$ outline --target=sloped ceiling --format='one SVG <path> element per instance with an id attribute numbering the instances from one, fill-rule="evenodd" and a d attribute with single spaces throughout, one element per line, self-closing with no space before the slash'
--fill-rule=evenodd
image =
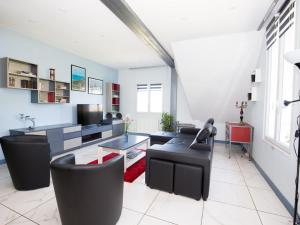
<path id="1" fill-rule="evenodd" d="M 172 42 L 219 35 L 232 33 L 247 32 L 256 30 L 264 17 L 273 0 L 125 0 L 158 39 L 164 47 L 168 50 L 170 54 L 173 54 L 171 47 Z"/>
<path id="2" fill-rule="evenodd" d="M 250 75 L 256 67 L 262 41 L 262 32 L 252 32 L 242 33 L 190 40 L 172 43 L 172 47 L 176 64 L 176 68 L 180 78 L 186 97 L 191 114 L 192 119 L 204 121 L 209 117 L 213 117 L 218 121 L 236 120 L 238 113 L 234 103 L 237 101 L 245 101 L 250 88 Z"/>

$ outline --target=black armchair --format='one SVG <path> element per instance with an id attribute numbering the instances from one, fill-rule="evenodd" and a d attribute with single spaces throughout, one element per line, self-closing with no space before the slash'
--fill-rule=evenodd
<path id="1" fill-rule="evenodd" d="M 61 219 L 63 225 L 100 225 L 115 225 L 117 222 L 121 214 L 123 201 L 123 177 L 124 165 L 123 156 L 119 156 L 99 165 L 75 165 L 75 158 L 73 154 L 70 154 L 55 160 L 51 164 L 51 171 L 54 188 L 59 211 Z"/>
<path id="2" fill-rule="evenodd" d="M 46 187 L 50 185 L 50 146 L 47 140 L 47 136 L 27 135 L 20 136 L 10 136 L 2 137 L 0 140 L 2 148 L 5 158 L 14 186 L 17 190 L 31 190 L 39 188 Z"/>

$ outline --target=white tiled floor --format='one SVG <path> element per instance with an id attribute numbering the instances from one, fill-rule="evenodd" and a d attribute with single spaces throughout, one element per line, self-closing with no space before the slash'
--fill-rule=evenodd
<path id="1" fill-rule="evenodd" d="M 142 175 L 132 183 L 125 183 L 124 190 L 124 201 L 122 214 L 117 225 L 220 225 L 292 225 L 291 217 L 255 167 L 247 158 L 243 158 L 240 149 L 236 148 L 233 150 L 231 159 L 228 159 L 228 153 L 223 144 L 216 144 L 215 146 L 209 199 L 206 201 L 198 201 L 180 196 L 150 189 L 145 184 L 145 174 Z M 0 225 L 32 225 L 36 224 L 45 225 L 61 225 L 59 214 L 52 185 L 49 187 L 34 191 L 28 191 L 24 192 L 16 191 L 13 187 L 6 166 L 0 166 Z M 97 144 L 75 151 L 76 158 L 76 162 L 84 164 L 97 159 Z"/>

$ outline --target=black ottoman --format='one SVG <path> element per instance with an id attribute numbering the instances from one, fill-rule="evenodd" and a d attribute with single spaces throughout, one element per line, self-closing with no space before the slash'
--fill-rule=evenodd
<path id="1" fill-rule="evenodd" d="M 174 193 L 180 195 L 193 198 L 197 200 L 200 200 L 202 195 L 202 173 L 203 171 L 201 167 L 192 166 L 188 165 L 180 164 L 176 164 L 175 166 L 174 187 Z"/>
<path id="2" fill-rule="evenodd" d="M 151 188 L 157 189 L 171 193 L 173 192 L 173 183 L 174 165 L 173 163 L 166 161 L 154 159 L 150 159 L 150 173 L 149 182 L 148 186 Z"/>

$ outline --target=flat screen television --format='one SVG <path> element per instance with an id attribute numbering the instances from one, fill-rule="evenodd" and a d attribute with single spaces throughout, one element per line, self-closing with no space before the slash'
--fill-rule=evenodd
<path id="1" fill-rule="evenodd" d="M 98 104 L 78 104 L 77 107 L 77 120 L 78 124 L 80 124 L 84 126 L 86 125 L 99 124 L 103 121 L 103 115 L 102 106 Z"/>

